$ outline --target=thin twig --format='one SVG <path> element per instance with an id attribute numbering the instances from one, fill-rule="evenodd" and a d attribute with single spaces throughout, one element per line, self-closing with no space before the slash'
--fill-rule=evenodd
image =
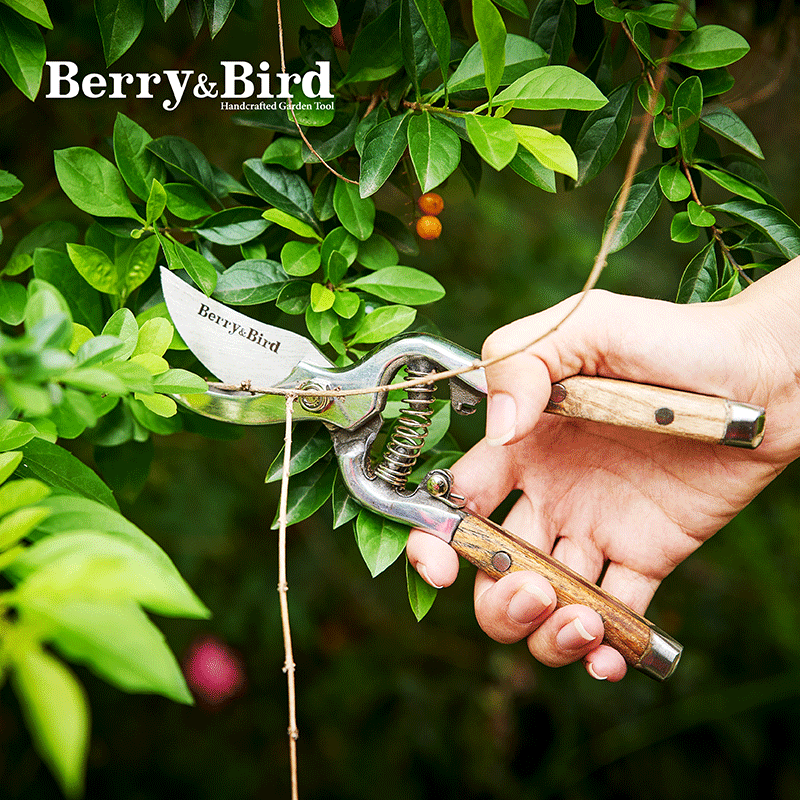
<path id="1" fill-rule="evenodd" d="M 294 109 L 291 97 L 289 97 L 287 101 L 289 111 L 301 138 L 311 152 L 319 161 L 324 166 L 334 175 L 338 178 L 351 184 L 358 185 L 358 182 L 347 177 L 341 174 L 323 159 L 311 144 L 302 129 L 297 119 Z M 281 5 L 281 0 L 276 0 L 277 18 L 279 37 L 279 46 L 282 72 L 286 73 L 283 29 Z"/>
<path id="2" fill-rule="evenodd" d="M 289 470 L 291 452 L 293 404 L 295 397 L 289 393 L 286 397 L 285 410 L 286 421 L 284 438 L 285 444 L 279 508 L 279 555 L 278 559 L 279 573 L 278 589 L 280 602 L 281 619 L 285 653 L 284 671 L 287 676 L 288 704 L 289 724 L 288 729 L 290 752 L 290 762 L 292 793 L 292 800 L 298 800 L 297 740 L 299 736 L 296 717 L 295 665 L 293 654 L 287 596 L 288 588 L 286 565 L 286 538 Z"/>

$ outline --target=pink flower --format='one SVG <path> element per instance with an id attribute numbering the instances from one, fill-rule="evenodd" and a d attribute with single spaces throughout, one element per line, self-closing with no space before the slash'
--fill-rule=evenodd
<path id="1" fill-rule="evenodd" d="M 183 670 L 189 687 L 201 704 L 212 707 L 219 707 L 242 692 L 245 684 L 245 675 L 241 659 L 230 647 L 214 636 L 206 635 L 194 641 L 184 660 Z"/>

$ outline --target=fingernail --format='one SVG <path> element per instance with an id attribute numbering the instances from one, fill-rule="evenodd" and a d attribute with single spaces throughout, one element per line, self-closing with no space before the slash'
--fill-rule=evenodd
<path id="1" fill-rule="evenodd" d="M 534 584 L 525 584 L 512 596 L 507 609 L 508 616 L 514 621 L 521 624 L 528 624 L 541 615 L 544 610 L 550 606 L 552 601 L 544 591 Z"/>
<path id="2" fill-rule="evenodd" d="M 580 620 L 577 618 L 561 629 L 556 637 L 556 641 L 559 647 L 568 650 L 574 650 L 582 647 L 591 642 L 597 638 L 588 632 Z"/>
<path id="3" fill-rule="evenodd" d="M 514 436 L 516 424 L 516 405 L 512 396 L 505 393 L 496 393 L 489 396 L 486 425 L 486 439 L 488 444 L 494 446 L 500 446 L 506 443 Z"/>
<path id="4" fill-rule="evenodd" d="M 596 673 L 591 663 L 586 663 L 586 667 L 588 672 L 589 672 L 590 676 L 599 681 L 603 681 L 608 680 L 608 676 L 598 675 L 600 674 Z"/>
<path id="5" fill-rule="evenodd" d="M 443 588 L 443 585 L 440 585 L 433 582 L 428 573 L 427 568 L 424 564 L 419 563 L 415 566 L 418 572 L 428 584 L 437 589 Z"/>

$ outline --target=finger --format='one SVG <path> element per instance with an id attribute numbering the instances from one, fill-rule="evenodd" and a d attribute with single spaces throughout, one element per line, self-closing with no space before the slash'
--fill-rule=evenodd
<path id="1" fill-rule="evenodd" d="M 648 606 L 660 583 L 658 579 L 646 576 L 631 568 L 617 563 L 610 563 L 602 580 L 602 587 L 605 591 L 619 599 L 637 613 L 644 615 Z"/>
<path id="2" fill-rule="evenodd" d="M 441 588 L 451 585 L 456 579 L 459 568 L 458 555 L 449 545 L 437 536 L 420 530 L 411 530 L 406 549 L 408 558 L 411 564 L 426 582 L 435 588 Z"/>
<path id="3" fill-rule="evenodd" d="M 507 451 L 490 447 L 485 440 L 481 440 L 454 464 L 451 470 L 454 477 L 454 487 L 456 492 L 466 497 L 468 507 L 475 512 L 488 517 L 516 486 L 517 480 L 516 467 Z"/>
<path id="4" fill-rule="evenodd" d="M 530 635 L 556 606 L 555 592 L 547 580 L 533 572 L 517 572 L 496 581 L 488 580 L 476 585 L 475 608 L 476 618 L 480 626 L 491 638 L 504 643 L 516 642 Z"/>
<path id="5" fill-rule="evenodd" d="M 586 655 L 583 660 L 588 673 L 597 680 L 607 680 L 611 682 L 617 682 L 625 676 L 627 669 L 627 664 L 620 653 L 608 645 L 601 644 Z"/>
<path id="6" fill-rule="evenodd" d="M 528 647 L 534 657 L 547 666 L 557 667 L 572 663 L 583 658 L 600 645 L 604 635 L 603 621 L 598 613 L 584 606 L 568 605 L 557 609 L 534 630 L 528 638 Z"/>

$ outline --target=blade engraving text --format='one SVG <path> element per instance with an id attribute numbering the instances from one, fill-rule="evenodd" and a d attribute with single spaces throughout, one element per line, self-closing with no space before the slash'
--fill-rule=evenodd
<path id="1" fill-rule="evenodd" d="M 278 341 L 270 341 L 260 332 L 256 328 L 243 326 L 216 313 L 211 311 L 209 306 L 201 303 L 197 314 L 220 326 L 226 330 L 229 335 L 238 335 L 263 347 L 277 354 L 281 343 Z"/>

